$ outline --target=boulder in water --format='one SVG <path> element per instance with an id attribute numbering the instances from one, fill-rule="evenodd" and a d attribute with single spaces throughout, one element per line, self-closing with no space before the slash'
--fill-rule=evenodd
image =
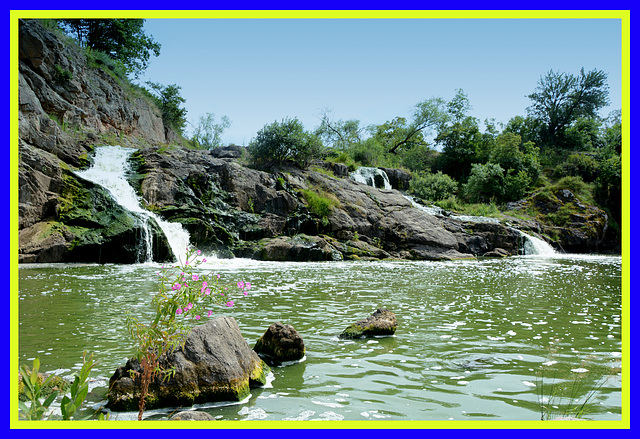
<path id="1" fill-rule="evenodd" d="M 149 392 L 146 399 L 146 408 L 189 406 L 194 404 L 215 401 L 239 401 L 249 396 L 249 388 L 266 384 L 266 378 L 269 368 L 248 345 L 241 333 L 235 319 L 221 316 L 193 329 L 187 338 L 183 347 L 160 357 L 160 365 L 165 370 L 174 369 L 174 373 L 167 379 L 157 376 L 149 386 Z M 141 369 L 138 359 L 132 358 L 123 366 L 119 367 L 111 378 L 109 383 L 108 408 L 118 411 L 131 411 L 138 410 L 140 394 L 140 379 L 137 375 L 133 380 L 130 372 L 139 373 Z"/>
<path id="2" fill-rule="evenodd" d="M 284 362 L 301 360 L 305 354 L 305 347 L 303 339 L 293 326 L 279 322 L 274 322 L 258 340 L 253 349 L 262 358 L 271 365 L 278 365 Z"/>
<path id="3" fill-rule="evenodd" d="M 340 338 L 347 339 L 389 335 L 394 335 L 398 325 L 396 317 L 394 313 L 385 308 L 381 308 L 377 310 L 370 316 L 350 325 L 340 334 Z"/>

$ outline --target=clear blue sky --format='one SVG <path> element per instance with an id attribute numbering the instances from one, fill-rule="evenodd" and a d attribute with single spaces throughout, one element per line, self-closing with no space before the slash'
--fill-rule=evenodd
<path id="1" fill-rule="evenodd" d="M 208 112 L 216 113 L 216 121 L 226 114 L 232 121 L 223 138 L 224 143 L 247 144 L 265 124 L 288 117 L 297 117 L 309 131 L 319 126 L 321 109 L 329 108 L 336 119 L 360 119 L 364 125 L 380 124 L 397 116 L 409 117 L 414 104 L 433 96 L 450 100 L 458 88 L 465 91 L 473 108 L 471 113 L 482 122 L 489 117 L 505 123 L 515 115 L 525 115 L 530 101 L 526 96 L 534 90 L 541 76 L 551 69 L 577 75 L 583 66 L 587 71 L 597 68 L 608 73 L 611 105 L 602 111 L 603 116 L 621 107 L 621 27 L 618 19 L 411 19 L 407 20 L 365 19 L 356 20 L 274 19 L 148 19 L 144 30 L 162 45 L 160 56 L 151 59 L 150 66 L 140 80 L 180 85 L 189 122 L 195 124 L 200 116 Z"/>

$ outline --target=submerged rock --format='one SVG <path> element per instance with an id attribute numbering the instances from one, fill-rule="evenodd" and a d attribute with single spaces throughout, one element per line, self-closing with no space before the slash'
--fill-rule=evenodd
<path id="1" fill-rule="evenodd" d="M 176 421 L 211 421 L 215 420 L 211 415 L 205 412 L 195 411 L 181 411 L 172 416 L 169 420 Z"/>
<path id="2" fill-rule="evenodd" d="M 167 371 L 174 367 L 175 373 L 164 381 L 160 375 L 150 384 L 146 404 L 147 409 L 162 407 L 190 406 L 194 404 L 215 401 L 239 401 L 249 396 L 249 388 L 266 384 L 266 378 L 269 368 L 248 345 L 241 333 L 235 319 L 227 317 L 219 317 L 199 326 L 195 327 L 187 338 L 183 347 L 160 357 L 160 366 Z M 140 395 L 140 378 L 131 379 L 131 372 L 140 372 L 141 368 L 137 359 L 131 358 L 125 366 L 119 367 L 111 378 L 109 383 L 108 406 L 112 411 L 137 411 Z"/>
<path id="3" fill-rule="evenodd" d="M 381 308 L 377 310 L 370 316 L 355 323 L 350 325 L 340 334 L 340 338 L 348 339 L 387 335 L 394 335 L 398 325 L 396 317 L 394 313 L 385 308 Z"/>
<path id="4" fill-rule="evenodd" d="M 305 354 L 305 347 L 303 339 L 293 326 L 279 322 L 274 322 L 258 340 L 253 349 L 262 358 L 271 365 L 278 365 L 284 362 L 301 360 Z"/>

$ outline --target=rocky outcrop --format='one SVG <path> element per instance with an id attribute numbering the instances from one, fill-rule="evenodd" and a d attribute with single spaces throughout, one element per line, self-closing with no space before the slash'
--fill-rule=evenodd
<path id="1" fill-rule="evenodd" d="M 118 139 L 119 143 L 135 145 L 166 141 L 168 132 L 163 125 L 159 111 L 131 89 L 106 66 L 99 67 L 81 50 L 33 20 L 19 20 L 19 133 L 18 146 L 19 222 L 19 262 L 59 262 L 64 261 L 129 263 L 138 261 L 136 242 L 141 234 L 139 219 L 114 203 L 105 191 L 77 177 L 72 171 L 88 166 L 94 145 Z M 151 225 L 158 260 L 166 260 L 168 248 L 165 238 L 156 225 Z"/>
<path id="2" fill-rule="evenodd" d="M 564 192 L 549 199 L 534 199 L 533 203 L 543 202 L 549 221 L 532 221 L 533 226 L 513 217 L 513 227 L 496 223 L 475 223 L 431 214 L 416 208 L 397 190 L 372 187 L 350 180 L 347 166 L 336 162 L 317 164 L 332 172 L 286 168 L 264 172 L 243 166 L 244 147 L 234 146 L 207 151 L 185 149 L 176 144 L 177 136 L 164 126 L 158 110 L 104 64 L 98 65 L 88 54 L 32 21 L 20 21 L 19 56 L 19 253 L 21 262 L 89 261 L 94 262 L 136 262 L 135 241 L 140 234 L 139 218 L 115 205 L 104 191 L 76 176 L 75 170 L 88 166 L 95 145 L 115 142 L 140 148 L 133 156 L 134 175 L 129 178 L 148 208 L 167 220 L 181 223 L 190 233 L 192 244 L 204 250 L 213 249 L 220 255 L 270 260 L 305 260 L 382 259 L 451 260 L 484 256 L 518 254 L 522 239 L 516 228 L 528 228 L 553 240 L 562 251 L 598 251 L 606 236 L 606 214 L 595 207 L 584 205 Z M 387 176 L 392 187 L 406 189 L 411 176 L 402 170 L 370 168 L 379 176 Z M 158 261 L 170 258 L 166 239 L 153 223 L 154 256 Z M 558 228 L 558 217 L 565 222 Z"/>
<path id="3" fill-rule="evenodd" d="M 372 315 L 348 326 L 340 335 L 339 337 L 343 339 L 349 339 L 369 337 L 391 335 L 395 334 L 398 325 L 396 317 L 394 313 L 385 308 L 379 308 Z"/>
<path id="4" fill-rule="evenodd" d="M 160 358 L 160 366 L 165 370 L 174 369 L 174 373 L 167 379 L 158 375 L 150 385 L 146 401 L 146 408 L 190 406 L 194 404 L 215 401 L 240 401 L 249 395 L 250 387 L 266 385 L 266 378 L 269 368 L 248 345 L 241 333 L 235 319 L 226 317 L 218 317 L 194 328 L 187 338 L 183 347 L 169 354 L 163 354 Z M 133 357 L 123 366 L 119 367 L 109 381 L 108 408 L 118 411 L 130 411 L 137 410 L 140 396 L 140 377 L 132 378 L 131 372 L 140 372 L 140 363 Z"/>
<path id="5" fill-rule="evenodd" d="M 305 355 L 305 347 L 303 339 L 293 326 L 279 322 L 274 322 L 258 340 L 253 349 L 262 358 L 270 365 L 279 365 L 285 362 L 297 361 L 303 359 Z"/>

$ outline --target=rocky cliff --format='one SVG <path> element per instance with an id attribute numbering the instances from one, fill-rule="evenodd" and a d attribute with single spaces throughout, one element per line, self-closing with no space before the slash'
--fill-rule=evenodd
<path id="1" fill-rule="evenodd" d="M 351 181 L 344 168 L 322 164 L 307 170 L 286 168 L 264 172 L 242 165 L 243 148 L 231 147 L 208 151 L 189 150 L 177 144 L 178 137 L 163 125 L 158 109 L 105 66 L 92 63 L 84 52 L 33 21 L 21 21 L 19 39 L 19 249 L 21 262 L 87 261 L 129 263 L 139 260 L 136 244 L 142 232 L 139 217 L 116 204 L 104 189 L 77 176 L 74 171 L 89 166 L 95 145 L 116 144 L 137 148 L 131 159 L 134 172 L 129 179 L 151 211 L 167 220 L 181 223 L 190 232 L 192 245 L 215 250 L 221 255 L 272 260 L 320 260 L 401 258 L 435 260 L 469 258 L 485 255 L 513 255 L 519 253 L 523 239 L 516 228 L 502 224 L 467 222 L 430 214 L 417 208 L 396 189 L 379 189 Z M 166 239 L 156 224 L 152 224 L 155 260 L 167 260 L 173 257 Z M 587 229 L 597 236 L 584 238 L 593 244 L 603 232 L 602 211 L 592 210 Z M 540 224 L 512 219 L 512 224 L 540 232 L 544 231 Z M 407 177 L 387 170 L 397 180 L 407 185 Z M 573 233 L 569 238 L 579 241 L 579 234 Z M 560 241 L 564 232 L 555 233 Z"/>

